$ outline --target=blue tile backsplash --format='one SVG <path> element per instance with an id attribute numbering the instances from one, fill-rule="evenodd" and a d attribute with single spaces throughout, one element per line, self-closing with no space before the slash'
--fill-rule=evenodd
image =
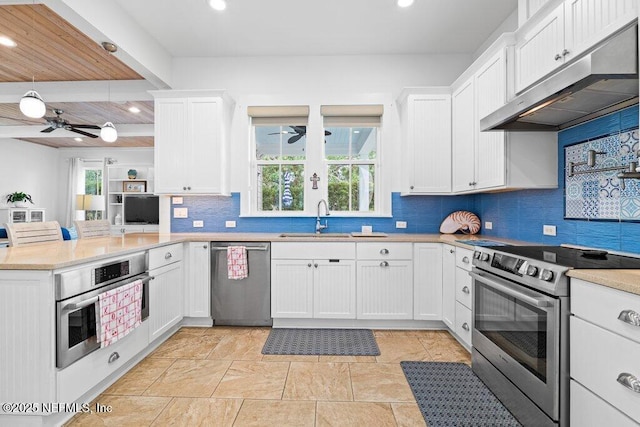
<path id="1" fill-rule="evenodd" d="M 183 206 L 189 208 L 189 218 L 183 219 L 171 218 L 171 232 L 268 232 L 272 233 L 291 232 L 315 232 L 315 217 L 240 217 L 240 193 L 232 193 L 231 197 L 221 197 L 203 196 L 183 197 Z M 392 193 L 392 218 L 368 217 L 351 218 L 347 217 L 331 216 L 327 217 L 329 228 L 323 232 L 360 232 L 363 225 L 371 225 L 374 232 L 401 233 L 438 233 L 441 222 L 450 213 L 457 210 L 472 210 L 475 206 L 475 196 L 407 196 L 401 197 L 399 193 Z M 204 228 L 192 228 L 192 220 L 204 220 Z M 395 221 L 407 221 L 407 229 L 395 229 Z M 224 223 L 229 220 L 236 221 L 236 228 L 226 228 Z"/>
<path id="2" fill-rule="evenodd" d="M 638 127 L 638 105 L 563 131 L 558 133 L 558 166 L 559 188 L 546 190 L 525 190 L 500 193 L 453 196 L 400 196 L 398 192 L 392 195 L 392 218 L 369 217 L 365 218 L 328 217 L 329 228 L 325 232 L 347 232 L 360 231 L 362 225 L 372 225 L 375 232 L 400 233 L 438 233 L 440 224 L 449 213 L 458 210 L 468 210 L 478 214 L 482 222 L 489 221 L 493 223 L 493 230 L 480 230 L 484 236 L 509 238 L 543 244 L 559 244 L 566 243 L 640 254 L 640 223 L 625 221 L 606 221 L 565 219 L 564 153 L 567 146 Z M 315 228 L 315 217 L 288 217 L 274 218 L 240 217 L 240 193 L 233 193 L 231 197 L 185 196 L 183 207 L 189 208 L 189 219 L 171 218 L 171 232 L 313 232 Z M 557 236 L 543 236 L 542 231 L 543 225 L 556 225 Z M 407 221 L 407 229 L 395 229 L 395 221 Z M 193 219 L 204 221 L 204 228 L 192 228 Z M 226 220 L 236 221 L 236 228 L 225 228 Z"/>

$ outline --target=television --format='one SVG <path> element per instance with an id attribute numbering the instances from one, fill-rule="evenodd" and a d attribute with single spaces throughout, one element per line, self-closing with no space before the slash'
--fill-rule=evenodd
<path id="1" fill-rule="evenodd" d="M 124 224 L 159 224 L 159 197 L 154 195 L 125 195 L 124 200 Z"/>

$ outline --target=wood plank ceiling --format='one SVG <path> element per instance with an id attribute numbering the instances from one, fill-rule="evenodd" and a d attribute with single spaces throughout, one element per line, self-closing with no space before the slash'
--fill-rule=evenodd
<path id="1" fill-rule="evenodd" d="M 127 80 L 140 80 L 144 78 L 117 58 L 104 50 L 101 46 L 42 4 L 0 6 L 0 35 L 11 38 L 18 45 L 12 48 L 0 47 L 0 83 L 32 82 L 32 77 L 37 82 Z M 153 101 L 135 101 L 125 103 L 103 102 L 81 102 L 47 103 L 47 116 L 53 116 L 53 109 L 64 109 L 63 118 L 72 123 L 103 125 L 107 120 L 113 122 L 116 127 L 120 124 L 153 124 Z M 100 139 L 83 138 L 79 143 L 72 138 L 47 136 L 43 138 L 19 138 L 31 142 L 56 147 L 85 146 L 153 146 L 153 137 L 137 137 L 119 138 L 115 144 L 108 144 Z M 43 119 L 32 121 L 21 114 L 17 103 L 0 104 L 0 126 L 12 126 L 42 123 L 44 129 L 47 122 Z M 136 115 L 127 110 L 133 105 L 142 111 Z"/>

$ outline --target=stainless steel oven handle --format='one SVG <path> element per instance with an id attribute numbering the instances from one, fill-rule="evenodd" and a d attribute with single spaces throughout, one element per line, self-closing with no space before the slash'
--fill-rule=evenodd
<path id="1" fill-rule="evenodd" d="M 98 302 L 100 296 L 95 296 L 79 303 L 71 303 L 64 306 L 61 311 L 63 312 L 68 311 L 72 311 L 87 307 Z M 154 276 L 148 276 L 140 279 L 143 284 L 148 282 L 154 279 Z"/>
<path id="2" fill-rule="evenodd" d="M 488 278 L 487 276 L 481 273 L 469 272 L 469 273 L 473 278 L 486 284 L 500 291 L 517 299 L 525 302 L 533 306 L 540 307 L 547 307 L 551 305 L 550 302 L 545 299 L 541 298 L 537 298 L 524 294 L 513 289 L 509 286 L 499 282 L 495 279 Z"/>

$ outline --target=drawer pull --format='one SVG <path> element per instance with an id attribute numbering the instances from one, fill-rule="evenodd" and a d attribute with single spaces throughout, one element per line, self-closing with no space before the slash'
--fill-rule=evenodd
<path id="1" fill-rule="evenodd" d="M 466 322 L 462 324 L 462 329 L 466 331 L 469 331 L 470 329 L 469 324 L 468 326 L 468 322 L 467 324 Z"/>
<path id="2" fill-rule="evenodd" d="M 621 373 L 617 379 L 618 382 L 627 388 L 636 393 L 640 393 L 640 380 L 633 375 L 628 373 Z"/>
<path id="3" fill-rule="evenodd" d="M 640 326 L 640 314 L 633 310 L 624 310 L 619 314 L 618 319 L 624 322 L 634 326 Z"/>
<path id="4" fill-rule="evenodd" d="M 380 254 L 385 255 L 389 254 L 389 250 L 385 248 L 384 248 L 380 250 Z"/>
<path id="5" fill-rule="evenodd" d="M 172 254 L 169 252 L 168 251 L 165 255 L 165 260 L 167 260 L 171 258 L 172 258 Z"/>
<path id="6" fill-rule="evenodd" d="M 120 356 L 118 352 L 114 352 L 109 356 L 108 363 L 112 363 L 114 362 L 120 358 Z"/>
<path id="7" fill-rule="evenodd" d="M 462 262 L 466 264 L 470 263 L 469 262 L 469 258 L 466 256 L 465 255 L 462 259 Z"/>
<path id="8" fill-rule="evenodd" d="M 380 263 L 380 266 L 383 267 L 388 267 L 389 265 L 390 264 L 386 261 L 384 261 Z"/>
<path id="9" fill-rule="evenodd" d="M 462 288 L 462 292 L 466 294 L 470 294 L 470 290 L 468 286 L 465 286 Z"/>

